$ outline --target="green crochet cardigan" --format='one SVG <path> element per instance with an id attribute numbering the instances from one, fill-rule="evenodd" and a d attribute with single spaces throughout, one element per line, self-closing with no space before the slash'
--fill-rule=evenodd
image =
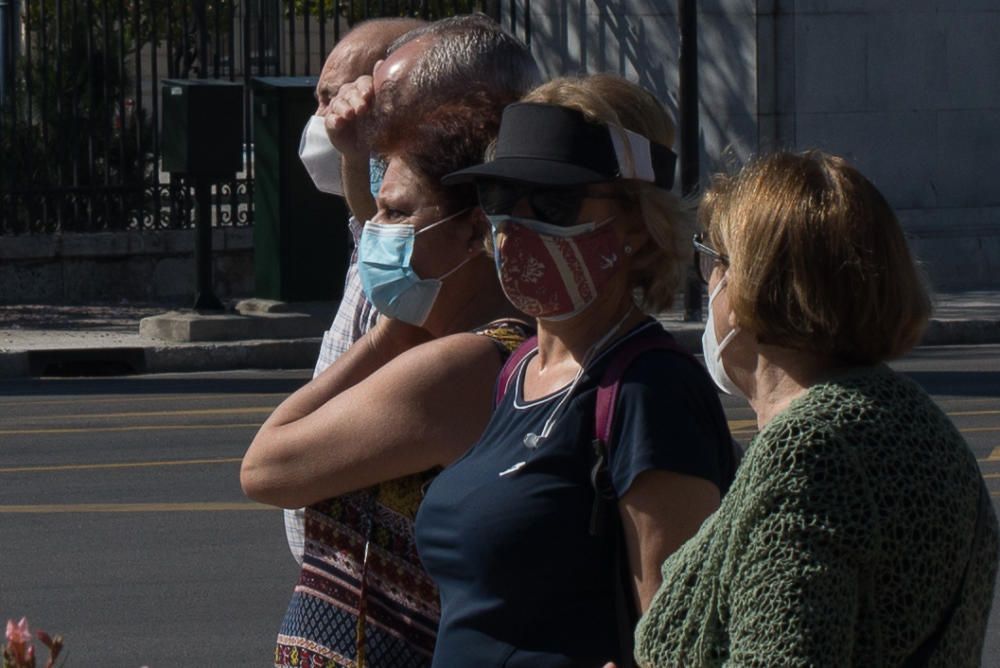
<path id="1" fill-rule="evenodd" d="M 931 661 L 931 666 L 979 666 L 997 566 L 999 526 L 991 505 L 983 513 L 974 537 L 981 480 L 976 459 L 952 423 L 917 385 L 882 366 L 854 370 L 830 382 L 813 386 L 753 439 L 734 484 L 717 512 L 706 521 L 698 533 L 663 564 L 663 584 L 636 630 L 636 656 L 641 666 L 899 666 L 936 627 L 959 587 L 966 564 L 970 565 L 961 601 Z"/>

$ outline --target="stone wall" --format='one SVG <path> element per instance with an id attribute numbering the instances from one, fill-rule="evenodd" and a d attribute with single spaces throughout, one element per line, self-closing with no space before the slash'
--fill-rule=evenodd
<path id="1" fill-rule="evenodd" d="M 1000 169 L 1000 42 L 1000 5 L 994 0 L 781 0 L 776 2 L 778 66 L 772 70 L 780 95 L 775 103 L 778 113 L 776 140 L 781 145 L 822 148 L 848 156 L 877 185 L 897 211 L 917 256 L 923 260 L 934 287 L 949 289 L 1000 286 L 995 268 L 1000 264 L 1000 192 L 995 178 Z"/>
<path id="2" fill-rule="evenodd" d="M 193 303 L 195 276 L 193 257 L 193 230 L 173 231 L 45 235 L 17 237 L 0 237 L 0 304 L 110 302 L 119 300 L 165 302 L 188 306 Z M 253 236 L 251 228 L 222 228 L 213 231 L 214 289 L 219 298 L 244 297 L 254 293 Z"/>

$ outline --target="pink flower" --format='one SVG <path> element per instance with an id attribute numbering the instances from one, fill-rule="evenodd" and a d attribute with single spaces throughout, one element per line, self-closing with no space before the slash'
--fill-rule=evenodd
<path id="1" fill-rule="evenodd" d="M 8 619 L 6 629 L 6 638 L 9 645 L 16 646 L 22 646 L 31 642 L 31 635 L 26 617 L 22 617 L 20 621 L 15 625 L 13 620 Z"/>
<path id="2" fill-rule="evenodd" d="M 4 665 L 16 668 L 34 668 L 35 664 L 34 648 L 32 643 L 32 639 L 26 618 L 22 618 L 16 625 L 12 620 L 8 620 L 6 630 L 7 644 L 3 652 Z"/>

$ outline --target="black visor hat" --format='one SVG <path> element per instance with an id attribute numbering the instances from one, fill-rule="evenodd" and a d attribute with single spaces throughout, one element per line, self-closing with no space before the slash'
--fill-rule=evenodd
<path id="1" fill-rule="evenodd" d="M 623 128 L 610 129 L 607 125 L 589 122 L 580 111 L 556 105 L 533 103 L 515 103 L 506 107 L 502 116 L 494 159 L 489 162 L 450 173 L 441 180 L 444 186 L 484 179 L 498 179 L 554 187 L 572 186 L 626 179 L 635 179 L 652 183 L 660 188 L 669 189 L 673 186 L 676 156 L 670 149 Z"/>

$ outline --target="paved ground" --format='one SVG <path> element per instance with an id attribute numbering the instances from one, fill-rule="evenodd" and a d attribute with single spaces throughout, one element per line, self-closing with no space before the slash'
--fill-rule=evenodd
<path id="1" fill-rule="evenodd" d="M 315 360 L 320 340 L 314 336 L 279 340 L 263 338 L 222 342 L 173 343 L 139 335 L 138 323 L 143 318 L 176 309 L 178 305 L 121 303 L 65 306 L 51 305 L 28 305 L 0 306 L 0 378 L 31 376 L 244 369 L 310 368 Z M 925 345 L 1000 343 L 1000 291 L 935 294 L 935 313 L 924 340 Z M 682 344 L 698 352 L 703 324 L 684 322 L 682 309 L 678 307 L 660 317 Z M 335 305 L 331 304 L 329 310 L 331 320 Z"/>
<path id="2" fill-rule="evenodd" d="M 0 520 L 6 549 L 0 559 L 0 620 L 25 614 L 33 626 L 66 635 L 68 666 L 265 666 L 298 574 L 286 547 L 280 512 L 246 501 L 238 485 L 239 461 L 258 426 L 278 402 L 310 378 L 309 370 L 142 375 L 105 378 L 29 378 L 0 380 Z M 922 384 L 965 436 L 978 460 L 996 509 L 1000 504 L 1000 346 L 925 346 L 892 365 Z M 733 434 L 745 445 L 756 431 L 756 421 L 744 400 L 722 396 Z M 1000 654 L 1000 591 L 997 587 L 981 665 L 996 668 Z"/>

